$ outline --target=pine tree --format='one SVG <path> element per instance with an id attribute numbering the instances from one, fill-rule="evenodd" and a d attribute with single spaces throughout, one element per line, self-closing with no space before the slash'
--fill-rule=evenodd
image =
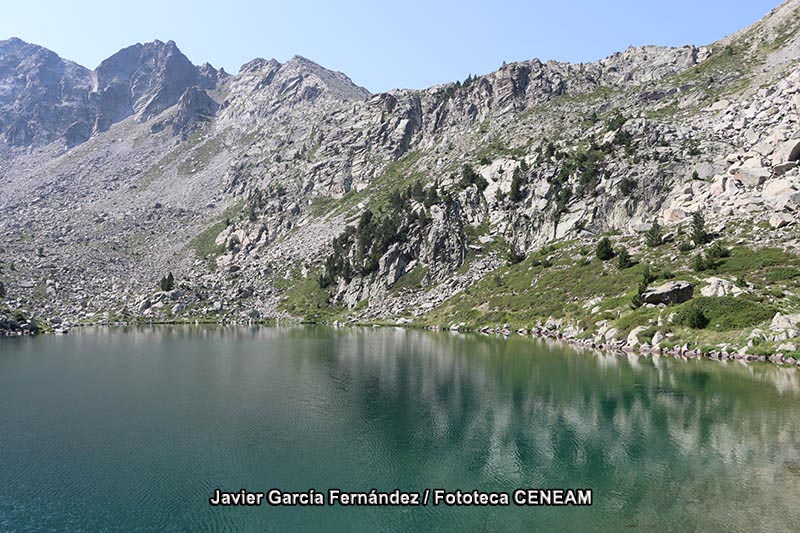
<path id="1" fill-rule="evenodd" d="M 631 300 L 630 305 L 632 309 L 638 309 L 644 305 L 644 301 L 640 292 L 641 288 L 640 286 L 638 291 L 632 296 Z"/>
<path id="2" fill-rule="evenodd" d="M 654 248 L 660 246 L 662 243 L 663 236 L 662 235 L 662 228 L 655 219 L 650 229 L 646 233 L 646 242 L 648 246 Z"/>
<path id="3" fill-rule="evenodd" d="M 166 276 L 161 279 L 159 285 L 160 289 L 165 292 L 170 291 L 174 289 L 174 277 L 171 271 Z"/>
<path id="4" fill-rule="evenodd" d="M 597 244 L 596 249 L 596 256 L 601 260 L 605 261 L 610 259 L 614 257 L 614 252 L 610 241 L 607 237 L 603 237 Z"/>
<path id="5" fill-rule="evenodd" d="M 626 269 L 633 266 L 633 261 L 629 253 L 625 247 L 620 247 L 617 251 L 617 264 L 620 269 Z"/>
<path id="6" fill-rule="evenodd" d="M 512 202 L 519 202 L 522 198 L 521 188 L 522 176 L 522 172 L 518 166 L 514 171 L 512 179 L 510 194 L 510 198 Z"/>
<path id="7" fill-rule="evenodd" d="M 644 305 L 644 300 L 642 296 L 648 289 L 649 285 L 653 280 L 649 265 L 646 265 L 642 273 L 642 277 L 636 291 L 632 297 L 630 304 L 632 309 L 637 309 Z"/>
<path id="8" fill-rule="evenodd" d="M 710 242 L 710 237 L 705 228 L 705 222 L 704 217 L 700 211 L 698 211 L 693 214 L 692 221 L 692 232 L 691 230 L 692 239 L 697 247 Z"/>

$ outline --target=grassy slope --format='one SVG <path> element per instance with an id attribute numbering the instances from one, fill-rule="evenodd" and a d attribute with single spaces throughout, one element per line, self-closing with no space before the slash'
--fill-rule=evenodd
<path id="1" fill-rule="evenodd" d="M 791 312 L 800 307 L 800 257 L 776 248 L 751 249 L 743 246 L 733 247 L 731 257 L 720 259 L 713 269 L 698 273 L 689 268 L 692 253 L 679 253 L 676 244 L 666 244 L 656 249 L 643 249 L 634 267 L 619 269 L 615 260 L 601 261 L 594 256 L 590 246 L 567 242 L 559 248 L 530 256 L 520 263 L 502 267 L 465 291 L 454 296 L 425 317 L 425 324 L 441 326 L 464 323 L 467 328 L 494 327 L 529 328 L 551 317 L 575 324 L 591 333 L 602 319 L 611 322 L 624 338 L 636 326 L 649 326 L 647 342 L 656 330 L 670 334 L 666 342 L 673 345 L 687 342 L 699 346 L 712 346 L 724 343 L 744 344 L 753 328 L 767 325 L 776 311 Z M 632 309 L 630 303 L 646 265 L 657 279 L 651 283 L 651 287 L 670 279 L 688 280 L 696 285 L 693 301 L 663 309 L 646 308 Z M 748 284 L 747 293 L 738 297 L 704 298 L 700 294 L 704 278 L 713 276 L 733 281 L 738 278 Z M 710 323 L 703 329 L 692 329 L 669 322 L 674 312 L 678 316 L 689 306 L 700 307 Z"/>

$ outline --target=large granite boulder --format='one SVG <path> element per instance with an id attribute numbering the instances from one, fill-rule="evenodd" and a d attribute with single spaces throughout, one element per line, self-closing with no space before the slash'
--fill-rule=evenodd
<path id="1" fill-rule="evenodd" d="M 800 313 L 797 314 L 785 315 L 779 312 L 773 317 L 770 328 L 772 331 L 783 331 L 796 328 L 800 322 Z"/>
<path id="2" fill-rule="evenodd" d="M 732 281 L 714 277 L 710 277 L 703 280 L 708 284 L 700 290 L 701 295 L 708 297 L 738 296 L 745 291 L 739 287 Z"/>
<path id="3" fill-rule="evenodd" d="M 772 158 L 772 164 L 775 166 L 798 161 L 800 158 L 800 139 L 792 139 L 781 144 L 775 151 Z"/>
<path id="4" fill-rule="evenodd" d="M 663 304 L 668 305 L 682 303 L 692 298 L 694 287 L 692 283 L 685 281 L 672 281 L 647 291 L 642 294 L 643 301 L 648 304 Z"/>

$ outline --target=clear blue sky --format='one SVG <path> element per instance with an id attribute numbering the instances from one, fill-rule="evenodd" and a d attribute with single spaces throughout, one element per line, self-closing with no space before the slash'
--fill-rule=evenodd
<path id="1" fill-rule="evenodd" d="M 275 58 L 282 62 L 298 53 L 329 68 L 342 71 L 374 93 L 398 87 L 421 88 L 495 70 L 504 61 L 533 59 L 590 62 L 632 45 L 656 44 L 663 45 L 708 44 L 755 21 L 779 4 L 781 0 L 547 0 L 500 0 L 479 2 L 468 0 L 333 1 L 159 0 L 111 1 L 107 0 L 6 1 L 0 11 L 0 40 L 14 36 L 50 48 L 60 55 L 90 68 L 126 45 L 156 39 L 173 40 L 195 64 L 206 62 L 233 72 L 253 57 Z"/>

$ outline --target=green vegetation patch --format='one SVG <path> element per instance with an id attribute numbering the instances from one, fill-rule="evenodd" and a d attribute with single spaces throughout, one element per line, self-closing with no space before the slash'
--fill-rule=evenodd
<path id="1" fill-rule="evenodd" d="M 309 212 L 315 216 L 322 216 L 333 211 L 337 203 L 337 199 L 329 196 L 318 196 L 313 199 L 309 207 Z"/>
<path id="2" fill-rule="evenodd" d="M 529 150 L 529 144 L 524 145 L 513 148 L 507 147 L 499 137 L 495 136 L 486 143 L 481 146 L 474 154 L 475 160 L 484 165 L 490 164 L 494 160 L 503 156 L 515 159 L 523 158 Z"/>
<path id="3" fill-rule="evenodd" d="M 720 88 L 726 86 L 725 80 L 736 81 L 733 90 L 735 91 L 746 86 L 752 69 L 763 61 L 763 57 L 759 54 L 751 53 L 745 46 L 729 45 L 715 50 L 708 58 L 692 68 L 678 74 L 674 77 L 675 85 L 679 86 L 688 83 L 696 83 L 700 85 L 721 82 Z M 708 93 L 714 92 L 706 89 Z"/>
<path id="4" fill-rule="evenodd" d="M 622 270 L 595 260 L 587 264 L 572 257 L 547 261 L 547 255 L 553 253 L 552 248 L 533 255 L 518 263 L 500 268 L 486 276 L 465 291 L 449 299 L 427 316 L 427 320 L 433 324 L 464 322 L 470 327 L 492 326 L 507 323 L 514 327 L 527 327 L 550 316 L 584 319 L 590 313 L 583 307 L 590 298 L 615 298 L 635 287 L 642 275 L 643 266 L 639 265 Z M 629 294 L 619 301 L 630 300 Z"/>
<path id="5" fill-rule="evenodd" d="M 223 253 L 225 249 L 224 245 L 216 245 L 215 241 L 220 232 L 224 230 L 227 226 L 227 221 L 223 220 L 207 228 L 195 237 L 190 244 L 199 258 L 206 260 L 210 269 L 214 269 L 216 265 L 215 261 L 216 257 Z"/>
<path id="6" fill-rule="evenodd" d="M 800 280 L 800 257 L 792 253 L 776 248 L 769 248 L 751 249 L 744 246 L 740 246 L 732 249 L 729 257 L 713 260 L 707 271 L 712 274 L 721 274 L 758 284 L 763 283 L 768 284 L 780 282 L 795 286 Z"/>
<path id="7" fill-rule="evenodd" d="M 400 277 L 392 287 L 393 292 L 406 289 L 416 289 L 421 288 L 423 282 L 428 273 L 428 268 L 421 264 L 417 264 L 414 269 Z"/>
<path id="8" fill-rule="evenodd" d="M 312 323 L 326 322 L 334 315 L 334 311 L 329 302 L 329 290 L 321 289 L 314 274 L 307 277 L 294 278 L 287 284 L 288 288 L 285 293 L 285 297 L 279 307 L 296 317 L 302 317 L 304 321 Z"/>
<path id="9" fill-rule="evenodd" d="M 766 281 L 773 282 L 788 281 L 800 277 L 800 269 L 792 267 L 778 267 L 768 271 L 765 276 Z"/>
<path id="10" fill-rule="evenodd" d="M 697 329 L 704 327 L 725 331 L 742 329 L 753 326 L 769 320 L 776 314 L 777 308 L 771 305 L 754 301 L 741 297 L 723 296 L 725 297 L 700 297 L 680 305 L 677 310 L 674 323 Z M 703 320 L 697 321 L 701 316 L 705 318 L 705 324 L 701 326 Z"/>
<path id="11" fill-rule="evenodd" d="M 635 327 L 649 324 L 651 321 L 656 320 L 661 310 L 657 308 L 652 308 L 640 307 L 615 321 L 615 325 L 620 333 L 620 336 L 627 336 Z"/>
<path id="12" fill-rule="evenodd" d="M 412 151 L 387 166 L 383 173 L 372 181 L 366 188 L 360 191 L 351 190 L 338 200 L 319 199 L 313 202 L 311 208 L 313 213 L 319 215 L 325 213 L 336 214 L 346 212 L 362 202 L 374 211 L 380 211 L 386 209 L 390 204 L 393 197 L 416 182 L 421 182 L 424 176 L 421 172 L 410 172 L 411 167 L 420 159 L 422 152 Z"/>

